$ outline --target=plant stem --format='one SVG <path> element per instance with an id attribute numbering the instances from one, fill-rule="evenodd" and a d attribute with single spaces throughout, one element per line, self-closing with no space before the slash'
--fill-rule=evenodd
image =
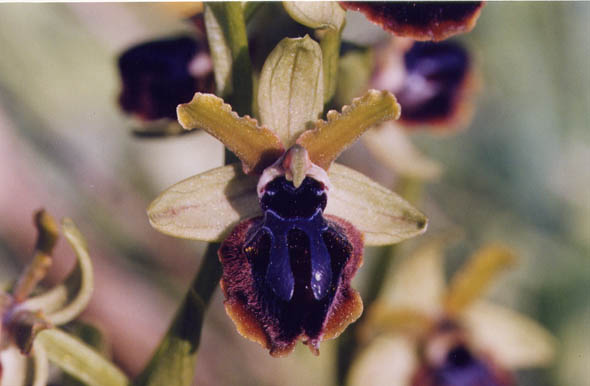
<path id="1" fill-rule="evenodd" d="M 197 351 L 200 341 L 201 328 L 207 307 L 220 279 L 222 271 L 217 255 L 219 243 L 210 243 L 207 249 L 202 263 L 169 329 L 148 365 L 135 381 L 135 385 L 158 385 L 181 386 L 191 385 L 194 377 L 195 365 Z"/>

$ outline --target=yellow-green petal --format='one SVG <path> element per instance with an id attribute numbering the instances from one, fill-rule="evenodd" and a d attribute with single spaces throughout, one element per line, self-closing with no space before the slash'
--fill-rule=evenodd
<path id="1" fill-rule="evenodd" d="M 330 170 L 329 175 L 332 188 L 328 195 L 328 201 L 325 213 L 340 217 L 352 223 L 357 229 L 363 233 L 366 245 L 382 245 L 393 244 L 422 233 L 426 230 L 427 218 L 410 204 L 394 193 L 362 174 L 342 165 L 334 164 Z"/>
<path id="2" fill-rule="evenodd" d="M 34 222 L 38 232 L 33 259 L 31 263 L 27 266 L 17 282 L 13 291 L 13 296 L 16 301 L 22 301 L 28 297 L 35 288 L 39 281 L 43 279 L 52 262 L 51 255 L 58 238 L 59 233 L 57 224 L 51 215 L 44 210 L 38 210 L 34 216 Z"/>
<path id="3" fill-rule="evenodd" d="M 284 152 L 284 148 L 279 139 L 272 131 L 265 127 L 260 127 L 255 119 L 246 116 L 241 118 L 232 110 L 230 105 L 224 103 L 223 100 L 211 94 L 196 93 L 191 102 L 179 105 L 177 111 L 179 122 L 186 129 L 200 128 L 204 130 L 218 139 L 242 161 L 244 172 L 260 172 L 275 161 Z"/>
<path id="4" fill-rule="evenodd" d="M 512 251 L 506 247 L 501 245 L 489 245 L 478 250 L 458 272 L 453 277 L 444 300 L 445 311 L 451 315 L 459 313 L 465 309 L 482 295 L 483 291 L 487 288 L 490 283 L 501 271 L 514 262 L 516 258 Z"/>
<path id="5" fill-rule="evenodd" d="M 20 306 L 24 309 L 34 311 L 39 310 L 43 311 L 46 320 L 54 325 L 58 325 L 66 323 L 72 320 L 80 314 L 86 307 L 90 301 L 94 286 L 94 277 L 92 264 L 85 240 L 71 219 L 67 218 L 62 221 L 62 227 L 64 235 L 66 239 L 74 251 L 77 259 L 75 267 L 63 282 L 46 292 L 34 297 L 28 299 Z"/>
<path id="6" fill-rule="evenodd" d="M 261 214 L 256 191 L 257 177 L 245 175 L 237 164 L 233 164 L 215 169 L 189 178 L 172 186 L 159 195 L 151 204 L 147 211 L 151 225 L 160 232 L 176 237 L 206 241 L 222 241 L 227 234 L 241 219 L 253 217 Z"/>
<path id="7" fill-rule="evenodd" d="M 323 110 L 324 100 L 324 90 L 322 62 L 322 53 L 319 44 L 306 35 L 302 38 L 285 38 L 276 46 L 266 59 L 261 72 L 257 97 L 260 119 L 262 124 L 270 128 L 278 135 L 285 147 L 290 147 L 302 132 L 319 117 Z"/>
<path id="8" fill-rule="evenodd" d="M 304 132 L 298 139 L 297 143 L 303 146 L 308 150 L 311 160 L 317 165 L 327 170 L 335 159 L 347 148 L 351 145 L 367 130 L 373 126 L 384 121 L 399 118 L 401 109 L 395 97 L 390 93 L 386 91 L 369 90 L 364 96 L 354 99 L 350 106 L 343 107 L 341 114 L 333 110 L 327 113 L 327 121 L 317 121 L 315 129 Z"/>
<path id="9" fill-rule="evenodd" d="M 410 308 L 435 318 L 442 310 L 442 301 L 446 288 L 443 265 L 444 248 L 448 242 L 448 237 L 435 237 L 424 242 L 417 249 L 394 264 L 391 268 L 389 278 L 384 284 L 381 294 L 380 299 L 389 309 L 400 308 Z"/>

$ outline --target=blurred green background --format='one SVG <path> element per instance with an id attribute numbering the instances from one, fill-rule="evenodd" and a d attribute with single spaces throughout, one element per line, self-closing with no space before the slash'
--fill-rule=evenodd
<path id="1" fill-rule="evenodd" d="M 129 373 L 137 373 L 151 354 L 197 268 L 204 244 L 173 239 L 150 229 L 144 209 L 160 190 L 179 180 L 221 164 L 223 152 L 220 143 L 203 133 L 164 139 L 140 139 L 129 134 L 133 124 L 119 111 L 116 100 L 120 87 L 116 64 L 117 55 L 131 44 L 188 29 L 175 14 L 158 4 L 0 4 L 0 283 L 11 281 L 30 257 L 35 236 L 31 218 L 33 211 L 42 206 L 58 217 L 71 216 L 87 236 L 97 272 L 96 294 L 84 318 L 100 325 L 111 342 L 115 359 Z M 486 4 L 474 32 L 460 37 L 475 56 L 483 81 L 474 121 L 468 129 L 454 136 L 437 137 L 422 133 L 414 136 L 422 151 L 442 163 L 446 172 L 439 181 L 428 184 L 423 202 L 417 205 L 431 218 L 432 229 L 460 226 L 467 237 L 451 250 L 448 268 L 452 272 L 473 250 L 488 241 L 501 241 L 515 248 L 520 257 L 518 266 L 499 281 L 491 291 L 491 297 L 538 320 L 558 338 L 559 348 L 553 368 L 519 373 L 519 385 L 590 385 L 590 113 L 590 3 L 491 3 Z M 324 342 L 320 358 L 315 358 L 302 346 L 288 359 L 274 359 L 258 346 L 241 338 L 225 315 L 219 290 L 206 317 L 197 371 L 197 383 L 209 385 L 328 385 L 334 380 L 334 342 Z M 50 280 L 61 278 L 73 262 L 73 256 L 61 243 Z M 360 289 L 368 278 L 360 274 L 357 281 Z M 370 252 L 365 265 L 370 266 Z"/>

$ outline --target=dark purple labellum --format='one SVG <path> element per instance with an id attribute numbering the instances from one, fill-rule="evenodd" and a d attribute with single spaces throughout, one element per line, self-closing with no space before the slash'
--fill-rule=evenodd
<path id="1" fill-rule="evenodd" d="M 214 80 L 212 71 L 197 77 L 190 73 L 190 63 L 200 53 L 209 55 L 206 43 L 190 37 L 179 37 L 142 43 L 127 50 L 120 57 L 118 62 L 123 86 L 119 99 L 120 105 L 124 111 L 147 121 L 165 118 L 176 120 L 176 108 L 178 104 L 188 102 L 193 96 L 196 91 L 207 92 L 213 92 Z"/>
<path id="2" fill-rule="evenodd" d="M 468 348 L 463 345 L 459 345 L 451 349 L 447 354 L 445 363 L 439 368 L 435 370 L 436 385 L 444 386 L 503 386 L 506 384 L 497 379 L 494 373 L 486 363 L 472 355 Z"/>
<path id="3" fill-rule="evenodd" d="M 412 382 L 412 386 L 513 386 L 513 378 L 509 372 L 496 365 L 492 359 L 480 352 L 474 352 L 470 347 L 463 328 L 455 322 L 447 319 L 442 321 L 436 328 L 433 335 L 427 338 L 425 342 L 425 353 L 424 362 L 414 376 Z"/>
<path id="4" fill-rule="evenodd" d="M 261 200 L 261 206 L 264 211 L 263 221 L 259 228 L 253 232 L 251 239 L 262 237 L 263 233 L 269 235 L 271 244 L 269 255 L 269 261 L 265 277 L 266 284 L 284 301 L 289 301 L 293 295 L 295 283 L 290 263 L 289 236 L 292 231 L 301 233 L 301 237 L 306 238 L 304 242 L 308 245 L 311 262 L 311 289 L 316 300 L 320 300 L 327 294 L 332 277 L 330 256 L 322 235 L 327 232 L 329 227 L 322 214 L 327 202 L 325 190 L 320 183 L 308 177 L 297 190 L 292 183 L 282 177 L 274 180 L 267 185 L 264 195 Z M 246 242 L 246 248 L 252 242 Z"/>
<path id="5" fill-rule="evenodd" d="M 445 39 L 455 34 L 469 31 L 473 27 L 483 5 L 483 2 L 445 2 L 441 1 L 429 2 L 383 2 L 341 2 L 343 7 L 364 13 L 367 18 L 384 29 L 399 36 L 411 38 L 417 40 L 433 40 L 437 41 Z"/>
<path id="6" fill-rule="evenodd" d="M 445 121 L 451 120 L 457 111 L 468 74 L 470 64 L 468 55 L 465 49 L 458 44 L 452 42 L 434 43 L 422 43 L 418 42 L 413 44 L 410 50 L 405 53 L 404 58 L 405 69 L 407 74 L 401 89 L 395 92 L 402 109 L 401 122 L 423 124 L 433 124 Z"/>
<path id="7" fill-rule="evenodd" d="M 273 355 L 281 355 L 291 351 L 296 341 L 301 338 L 310 343 L 310 347 L 315 352 L 324 335 L 333 336 L 338 335 L 344 327 L 358 316 L 362 308 L 358 294 L 348 286 L 362 259 L 362 236 L 351 225 L 340 219 L 322 216 L 327 202 L 327 194 L 323 184 L 308 176 L 297 189 L 284 177 L 278 177 L 267 184 L 260 202 L 265 216 L 245 221 L 237 226 L 222 245 L 219 254 L 224 269 L 222 283 L 226 296 L 226 307 L 241 333 L 267 346 Z"/>

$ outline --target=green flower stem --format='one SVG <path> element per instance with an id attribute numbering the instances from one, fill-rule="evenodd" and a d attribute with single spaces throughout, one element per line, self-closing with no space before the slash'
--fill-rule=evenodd
<path id="1" fill-rule="evenodd" d="M 337 30 L 329 28 L 322 32 L 322 35 L 320 41 L 320 46 L 322 51 L 323 57 L 324 87 L 324 104 L 328 105 L 331 101 L 335 94 L 338 77 L 338 73 L 341 41 L 341 30 Z"/>
<path id="2" fill-rule="evenodd" d="M 357 322 L 353 324 L 339 337 L 337 351 L 337 384 L 346 384 L 346 379 L 351 366 L 362 347 L 358 340 L 358 330 L 364 321 L 367 311 L 377 298 L 390 270 L 391 265 L 397 252 L 397 245 L 391 245 L 379 248 L 377 256 L 375 256 L 370 274 L 368 275 L 369 281 L 366 291 L 363 295 L 364 312 Z M 421 199 L 423 183 L 419 180 L 410 178 L 402 178 L 398 181 L 397 190 L 402 197 L 413 205 Z"/>
<path id="3" fill-rule="evenodd" d="M 207 249 L 202 263 L 186 295 L 184 300 L 169 329 L 148 365 L 135 381 L 134 385 L 155 385 L 186 386 L 191 385 L 194 377 L 195 365 L 203 321 L 207 307 L 220 279 L 222 271 L 217 254 L 219 243 L 210 243 Z"/>
<path id="4" fill-rule="evenodd" d="M 222 269 L 217 253 L 220 243 L 210 243 L 207 248 L 203 261 L 170 327 L 144 371 L 136 378 L 135 385 L 148 385 L 187 386 L 193 383 L 196 359 L 204 316 L 208 305 L 221 277 Z M 229 98 L 235 111 L 242 115 L 251 113 L 253 96 L 251 63 L 249 54 L 243 7 L 240 2 L 229 2 L 227 3 L 206 3 L 214 14 L 216 22 L 220 25 L 231 52 L 231 60 L 233 93 Z M 238 161 L 235 155 L 225 149 L 225 165 Z"/>
<path id="5" fill-rule="evenodd" d="M 211 9 L 222 29 L 223 33 L 231 54 L 232 64 L 231 70 L 232 86 L 233 92 L 230 99 L 230 103 L 235 111 L 240 115 L 250 114 L 252 109 L 252 96 L 253 90 L 252 73 L 252 69 L 249 52 L 247 34 L 243 8 L 240 2 L 221 2 L 219 3 L 208 3 L 205 5 Z"/>

